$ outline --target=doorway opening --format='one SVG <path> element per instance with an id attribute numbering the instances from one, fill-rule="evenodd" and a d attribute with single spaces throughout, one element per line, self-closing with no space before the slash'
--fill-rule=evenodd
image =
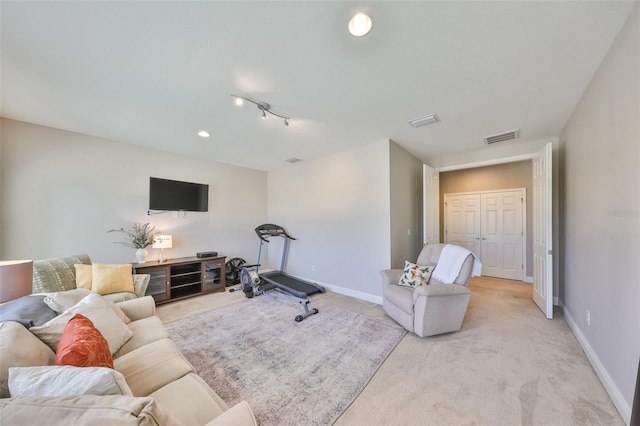
<path id="1" fill-rule="evenodd" d="M 462 193 L 444 194 L 444 242 L 465 247 L 475 253 L 482 262 L 482 275 L 487 276 L 522 281 L 525 275 L 526 235 L 524 231 L 526 220 L 526 188 L 515 188 L 513 189 Z"/>

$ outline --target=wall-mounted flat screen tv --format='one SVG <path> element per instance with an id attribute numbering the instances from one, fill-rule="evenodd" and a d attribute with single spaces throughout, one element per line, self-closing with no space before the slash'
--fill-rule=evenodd
<path id="1" fill-rule="evenodd" d="M 201 184 L 150 177 L 149 196 L 149 209 L 154 210 L 177 211 L 191 211 L 204 212 L 208 211 L 208 192 L 209 186 L 206 184 Z"/>

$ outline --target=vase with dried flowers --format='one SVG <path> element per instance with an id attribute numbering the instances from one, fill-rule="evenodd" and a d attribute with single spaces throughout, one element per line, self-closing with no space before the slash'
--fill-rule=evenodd
<path id="1" fill-rule="evenodd" d="M 125 241 L 118 241 L 113 243 L 121 244 L 136 249 L 136 257 L 139 263 L 144 263 L 148 254 L 146 248 L 154 242 L 154 233 L 155 227 L 151 227 L 149 223 L 140 224 L 142 223 L 135 223 L 128 229 L 120 228 L 108 230 L 107 233 L 115 232 L 119 232 L 124 234 Z"/>

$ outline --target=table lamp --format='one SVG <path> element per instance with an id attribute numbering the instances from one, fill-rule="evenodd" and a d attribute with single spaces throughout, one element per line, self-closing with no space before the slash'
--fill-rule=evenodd
<path id="1" fill-rule="evenodd" d="M 33 261 L 29 260 L 15 260 L 11 261 L 0 261 L 0 304 L 32 293 L 33 267 Z"/>
<path id="2" fill-rule="evenodd" d="M 164 248 L 172 248 L 172 235 L 157 235 L 154 237 L 154 241 L 151 248 L 157 248 L 161 249 L 161 253 L 158 262 L 161 263 L 167 261 L 164 258 Z"/>

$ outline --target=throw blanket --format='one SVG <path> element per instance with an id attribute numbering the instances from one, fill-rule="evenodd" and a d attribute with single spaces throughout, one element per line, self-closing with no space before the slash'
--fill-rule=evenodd
<path id="1" fill-rule="evenodd" d="M 432 274 L 433 277 L 446 284 L 452 284 L 458 276 L 461 268 L 465 260 L 469 254 L 473 255 L 475 260 L 471 275 L 472 276 L 481 276 L 482 265 L 477 256 L 469 250 L 461 246 L 450 244 L 445 244 L 438 260 L 438 262 Z"/>

